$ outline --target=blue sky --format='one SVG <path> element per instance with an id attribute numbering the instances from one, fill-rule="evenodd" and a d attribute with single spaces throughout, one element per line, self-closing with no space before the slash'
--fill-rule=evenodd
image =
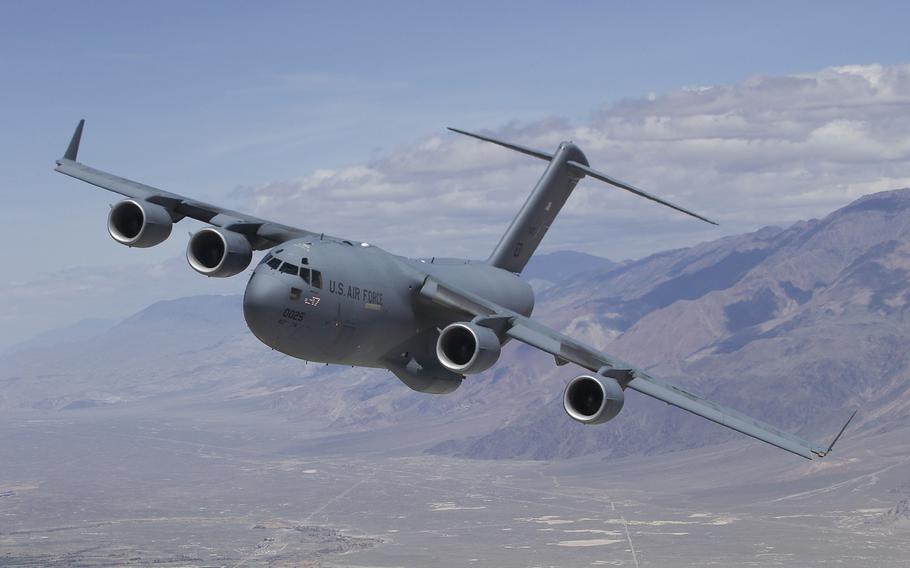
<path id="1" fill-rule="evenodd" d="M 850 64 L 898 65 L 910 61 L 910 40 L 905 30 L 910 10 L 905 3 L 771 2 L 645 2 L 537 3 L 368 2 L 358 3 L 104 2 L 76 3 L 10 2 L 0 4 L 0 121 L 5 135 L 0 136 L 0 186 L 5 204 L 3 282 L 27 282 L 61 269 L 148 264 L 181 256 L 186 238 L 173 238 L 155 250 L 133 251 L 113 244 L 103 227 L 112 195 L 51 172 L 78 118 L 88 119 L 81 159 L 87 163 L 178 192 L 237 207 L 250 204 L 263 187 L 308 177 L 320 168 L 339 169 L 391 159 L 443 133 L 444 127 L 532 130 L 552 117 L 562 132 L 593 123 L 607 109 L 692 86 L 737 85 L 756 75 L 778 77 Z M 673 222 L 668 234 L 650 230 L 611 236 L 608 256 L 621 259 L 713 236 Z M 281 220 L 335 233 L 332 222 L 362 238 L 385 234 L 357 217 L 299 207 L 299 218 Z M 595 233 L 572 234 L 567 224 L 550 244 L 560 247 L 593 240 Z M 792 220 L 797 214 L 763 208 L 751 225 Z M 661 182 L 658 165 L 645 171 L 622 171 L 621 178 Z M 457 231 L 438 235 L 439 251 L 460 253 Z M 499 232 L 510 220 L 505 206 L 490 232 Z M 730 220 L 726 225 L 731 232 L 754 228 Z M 533 172 L 515 171 L 515 178 L 533 183 Z M 522 199 L 526 186 L 516 187 L 514 199 Z M 712 204 L 693 193 L 694 205 Z M 834 198 L 816 207 L 839 203 Z M 182 224 L 173 235 L 185 235 Z"/>

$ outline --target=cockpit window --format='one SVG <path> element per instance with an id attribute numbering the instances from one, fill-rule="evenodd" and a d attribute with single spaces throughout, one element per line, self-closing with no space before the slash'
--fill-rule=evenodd
<path id="1" fill-rule="evenodd" d="M 305 267 L 301 267 L 300 270 L 299 274 L 302 279 L 308 284 L 310 284 L 310 269 Z"/>
<path id="2" fill-rule="evenodd" d="M 263 264 L 268 262 L 268 261 L 272 259 L 272 255 L 271 253 L 267 253 L 267 255 L 265 255 L 259 263 L 259 264 Z"/>
<path id="3" fill-rule="evenodd" d="M 286 263 L 282 264 L 279 270 L 280 272 L 289 274 L 298 275 L 298 266 L 290 263 L 284 262 Z"/>
<path id="4" fill-rule="evenodd" d="M 281 264 L 281 260 L 277 258 L 273 258 L 268 262 L 268 266 L 273 269 L 278 269 Z"/>
<path id="5" fill-rule="evenodd" d="M 311 279 L 310 283 L 312 287 L 318 288 L 322 288 L 322 276 L 321 271 L 315 270 L 311 270 Z"/>

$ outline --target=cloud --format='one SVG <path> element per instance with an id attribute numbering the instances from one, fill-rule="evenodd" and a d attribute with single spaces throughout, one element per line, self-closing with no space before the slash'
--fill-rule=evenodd
<path id="1" fill-rule="evenodd" d="M 821 215 L 868 192 L 910 186 L 910 65 L 854 65 L 789 76 L 757 76 L 733 85 L 688 87 L 611 104 L 596 110 L 584 125 L 556 118 L 525 124 L 509 123 L 491 131 L 495 136 L 550 151 L 563 139 L 572 139 L 583 148 L 593 166 L 721 221 L 719 231 L 591 180 L 582 182 L 544 242 L 545 249 L 572 248 L 621 259 L 757 228 Z M 491 250 L 545 167 L 542 162 L 481 142 L 446 133 L 427 137 L 412 145 L 394 149 L 377 159 L 335 170 L 321 170 L 298 179 L 248 189 L 249 205 L 260 215 L 320 231 L 369 241 L 405 254 L 483 257 Z"/>
<path id="2" fill-rule="evenodd" d="M 494 136 L 550 151 L 563 139 L 573 139 L 584 149 L 593 166 L 722 222 L 717 229 L 595 181 L 583 180 L 543 242 L 543 250 L 573 249 L 621 260 L 754 229 L 824 215 L 866 193 L 910 186 L 910 65 L 837 67 L 788 77 L 758 76 L 733 85 L 688 87 L 618 102 L 595 110 L 588 121 L 579 125 L 558 117 L 529 123 L 507 123 L 492 130 Z M 237 189 L 237 208 L 296 226 L 370 242 L 405 255 L 483 258 L 491 251 L 546 166 L 544 162 L 455 134 L 440 133 L 344 168 L 318 170 L 300 178 Z M 0 346 L 81 318 L 125 315 L 156 300 L 202 293 L 241 292 L 244 278 L 206 279 L 189 270 L 183 258 L 153 265 L 79 268 L 20 282 L 0 283 L 0 293 L 5 300 Z M 347 85 L 346 80 L 311 76 L 288 79 L 293 84 Z"/>

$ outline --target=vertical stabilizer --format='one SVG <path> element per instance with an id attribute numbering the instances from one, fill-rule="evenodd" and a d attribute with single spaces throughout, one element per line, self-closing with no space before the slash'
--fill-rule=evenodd
<path id="1" fill-rule="evenodd" d="M 588 166 L 587 158 L 576 145 L 570 142 L 563 142 L 553 156 L 547 168 L 517 215 L 514 219 L 487 261 L 494 266 L 517 273 L 523 270 L 578 182 L 584 175 L 569 166 L 570 161 Z"/>

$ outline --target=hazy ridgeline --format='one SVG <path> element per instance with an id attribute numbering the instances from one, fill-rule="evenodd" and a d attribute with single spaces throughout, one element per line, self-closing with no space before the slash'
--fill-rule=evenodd
<path id="1" fill-rule="evenodd" d="M 159 563 L 166 565 L 430 565 L 556 565 L 597 563 L 698 566 L 706 562 L 805 565 L 837 560 L 897 566 L 909 557 L 910 427 L 910 189 L 867 196 L 824 218 L 727 238 L 619 264 L 574 252 L 535 257 L 525 274 L 539 292 L 534 317 L 706 396 L 819 442 L 827 440 L 854 407 L 860 411 L 840 447 L 824 462 L 807 462 L 632 393 L 618 419 L 596 428 L 575 424 L 564 415 L 559 399 L 573 368 L 555 366 L 550 357 L 511 342 L 497 367 L 469 379 L 451 396 L 412 393 L 389 372 L 308 364 L 270 351 L 244 327 L 239 296 L 201 296 L 157 303 L 121 321 L 86 321 L 24 342 L 0 358 L 0 565 Z"/>

